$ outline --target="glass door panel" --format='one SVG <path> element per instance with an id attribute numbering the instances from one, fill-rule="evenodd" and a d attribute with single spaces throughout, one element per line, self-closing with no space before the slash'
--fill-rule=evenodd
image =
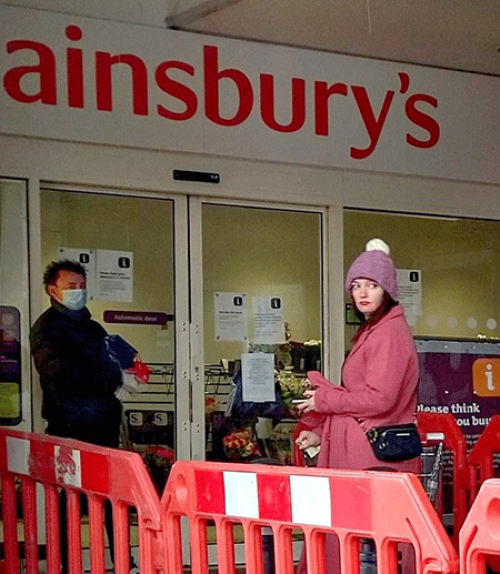
<path id="1" fill-rule="evenodd" d="M 149 445 L 176 446 L 175 421 L 176 388 L 175 377 L 174 278 L 173 231 L 174 201 L 113 195 L 46 190 L 41 192 L 41 205 L 42 269 L 53 260 L 64 258 L 75 259 L 87 265 L 89 300 L 87 305 L 95 320 L 102 324 L 108 333 L 119 335 L 134 347 L 151 370 L 149 385 L 139 385 L 137 392 L 127 388 L 122 400 L 124 419 L 122 440 L 135 450 L 142 451 Z M 44 294 L 44 309 L 49 305 L 48 295 Z"/>
<path id="2" fill-rule="evenodd" d="M 25 181 L 10 179 L 0 179 L 0 425 L 18 426 L 20 430 L 31 431 L 30 389 L 30 361 L 28 337 L 29 329 L 29 292 L 27 212 L 27 187 Z"/>
<path id="3" fill-rule="evenodd" d="M 287 463 L 291 460 L 291 433 L 296 421 L 292 398 L 301 393 L 306 370 L 321 369 L 322 309 L 322 212 L 285 210 L 208 203 L 203 203 L 201 207 L 203 296 L 204 387 L 206 422 L 206 458 L 212 460 L 235 460 L 247 462 L 259 457 L 271 457 Z M 260 393 L 251 413 L 243 413 L 230 404 L 234 391 L 233 377 L 242 368 L 245 393 L 250 392 L 249 380 L 254 393 L 261 382 L 274 403 L 278 392 L 276 407 L 262 403 Z M 251 373 L 261 362 L 266 374 L 254 377 Z"/>

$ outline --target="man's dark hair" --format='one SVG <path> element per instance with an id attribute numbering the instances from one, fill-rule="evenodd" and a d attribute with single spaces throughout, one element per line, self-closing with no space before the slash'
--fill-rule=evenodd
<path id="1" fill-rule="evenodd" d="M 46 290 L 50 284 L 51 285 L 56 283 L 61 271 L 69 271 L 81 275 L 86 278 L 86 271 L 83 265 L 73 260 L 63 259 L 65 260 L 55 261 L 51 262 L 46 268 L 43 277 L 43 284 Z"/>

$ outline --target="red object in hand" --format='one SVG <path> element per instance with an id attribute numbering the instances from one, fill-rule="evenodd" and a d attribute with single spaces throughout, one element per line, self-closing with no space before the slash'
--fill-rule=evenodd
<path id="1" fill-rule="evenodd" d="M 134 360 L 130 369 L 139 381 L 145 384 L 149 383 L 149 379 L 152 372 L 148 365 L 139 359 Z"/>

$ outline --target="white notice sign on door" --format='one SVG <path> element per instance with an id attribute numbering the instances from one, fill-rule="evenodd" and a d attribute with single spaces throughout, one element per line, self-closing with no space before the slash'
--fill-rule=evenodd
<path id="1" fill-rule="evenodd" d="M 246 353 L 241 355 L 242 373 L 242 397 L 244 402 L 270 402 L 275 400 L 274 383 L 274 354 L 270 353 Z"/>
<path id="2" fill-rule="evenodd" d="M 214 292 L 214 329 L 216 341 L 248 341 L 248 322 L 246 302 L 246 295 L 242 293 L 220 292 Z"/>
<path id="3" fill-rule="evenodd" d="M 98 296 L 99 299 L 110 301 L 133 302 L 133 252 L 128 252 L 101 250 L 97 250 L 97 274 Z"/>
<path id="4" fill-rule="evenodd" d="M 421 271 L 419 270 L 397 269 L 399 289 L 399 302 L 404 309 L 407 320 L 410 325 L 414 325 L 422 313 L 422 294 Z"/>
<path id="5" fill-rule="evenodd" d="M 265 344 L 277 344 L 286 342 L 284 323 L 284 316 L 283 301 L 281 297 L 262 296 L 252 297 L 253 325 L 253 332 L 252 343 Z"/>

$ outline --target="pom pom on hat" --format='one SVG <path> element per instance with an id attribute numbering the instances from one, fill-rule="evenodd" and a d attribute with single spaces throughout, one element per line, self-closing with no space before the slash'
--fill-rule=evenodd
<path id="1" fill-rule="evenodd" d="M 398 293 L 397 271 L 390 256 L 390 251 L 389 247 L 382 239 L 374 238 L 367 242 L 365 250 L 354 261 L 351 265 L 347 274 L 345 285 L 347 291 L 350 292 L 354 280 L 362 278 L 371 280 L 376 282 L 390 295 L 393 300 L 397 301 Z"/>
<path id="2" fill-rule="evenodd" d="M 381 251 L 387 254 L 388 255 L 390 255 L 390 249 L 388 245 L 382 239 L 378 238 L 373 238 L 367 242 L 365 247 L 365 251 L 372 251 L 376 250 Z"/>

